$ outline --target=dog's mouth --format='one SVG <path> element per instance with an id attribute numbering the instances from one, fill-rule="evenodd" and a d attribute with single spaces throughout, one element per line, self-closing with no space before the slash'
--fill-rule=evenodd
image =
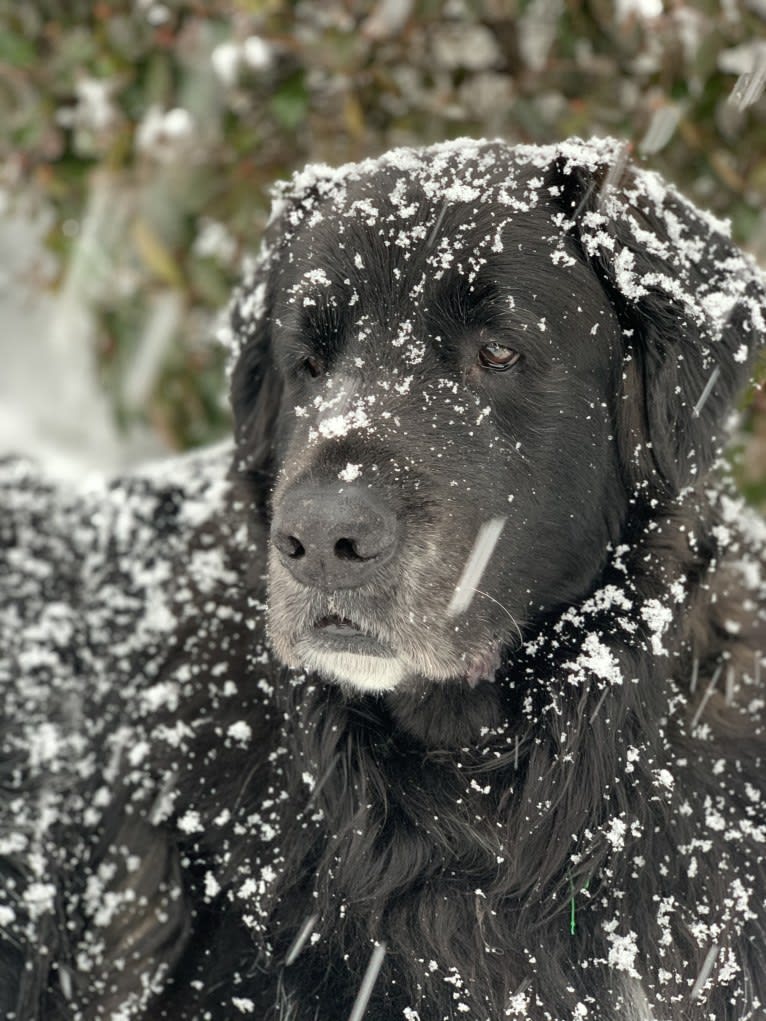
<path id="1" fill-rule="evenodd" d="M 349 637 L 355 635 L 363 636 L 366 634 L 361 627 L 348 618 L 335 614 L 329 614 L 321 617 L 313 624 L 314 629 L 319 631 L 325 635 L 333 635 L 339 637 Z"/>
<path id="2" fill-rule="evenodd" d="M 497 664 L 497 652 L 501 638 L 483 626 L 475 636 L 467 632 L 455 638 L 456 626 L 440 627 L 441 618 L 419 609 L 419 601 L 411 607 L 395 597 L 391 590 L 340 590 L 328 592 L 302 585 L 292 578 L 281 561 L 274 556 L 270 565 L 269 619 L 271 643 L 280 659 L 291 667 L 315 672 L 322 677 L 359 690 L 379 692 L 391 690 L 416 678 L 436 681 L 463 680 L 474 686 L 486 678 L 493 679 Z"/>
<path id="3" fill-rule="evenodd" d="M 362 655 L 385 656 L 390 657 L 393 653 L 372 634 L 367 631 L 359 624 L 347 617 L 334 613 L 319 616 L 304 636 L 304 640 L 329 651 L 353 652 Z"/>

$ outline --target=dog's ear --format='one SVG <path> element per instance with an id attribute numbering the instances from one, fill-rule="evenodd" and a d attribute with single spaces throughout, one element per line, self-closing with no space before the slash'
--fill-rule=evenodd
<path id="1" fill-rule="evenodd" d="M 232 372 L 230 389 L 236 443 L 233 477 L 246 480 L 258 510 L 265 513 L 275 474 L 274 436 L 280 404 L 282 384 L 273 363 L 271 317 L 268 305 L 268 259 L 261 262 L 240 287 L 233 300 L 230 315 L 231 330 L 240 347 Z"/>
<path id="2" fill-rule="evenodd" d="M 233 412 L 236 448 L 232 476 L 245 480 L 259 510 L 265 513 L 275 474 L 274 437 L 282 393 L 281 379 L 275 368 L 272 349 L 272 248 L 265 239 L 258 257 L 232 299 L 229 321 L 234 358 L 230 384 L 230 397 Z"/>
<path id="3" fill-rule="evenodd" d="M 636 167 L 628 161 L 625 147 L 603 143 L 583 144 L 580 159 L 576 147 L 557 157 L 548 176 L 561 227 L 578 242 L 583 258 L 599 276 L 621 323 L 624 342 L 623 378 L 616 418 L 627 480 L 631 489 L 648 488 L 648 495 L 671 496 L 709 470 L 724 442 L 728 413 L 749 377 L 754 359 L 766 333 L 766 288 L 762 271 L 728 238 L 728 225 L 699 210 L 654 173 Z"/>
<path id="4" fill-rule="evenodd" d="M 320 203 L 336 186 L 339 173 L 325 164 L 307 167 L 288 181 L 277 183 L 272 190 L 272 210 L 258 255 L 246 272 L 230 303 L 228 330 L 224 328 L 224 342 L 231 348 L 230 397 L 233 411 L 236 447 L 232 477 L 245 480 L 260 512 L 267 515 L 269 498 L 275 480 L 277 427 L 283 392 L 283 384 L 273 356 L 273 332 L 275 303 L 278 297 L 279 271 L 296 233 Z"/>

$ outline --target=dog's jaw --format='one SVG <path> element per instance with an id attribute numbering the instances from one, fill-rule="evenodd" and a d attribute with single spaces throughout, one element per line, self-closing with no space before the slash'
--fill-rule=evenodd
<path id="1" fill-rule="evenodd" d="M 333 651 L 315 648 L 309 643 L 302 643 L 297 655 L 301 666 L 345 687 L 366 693 L 382 693 L 395 689 L 410 675 L 405 665 L 395 657 L 373 656 L 344 651 Z"/>
<path id="2" fill-rule="evenodd" d="M 408 690 L 419 680 L 434 683 L 462 681 L 472 688 L 483 680 L 492 681 L 500 664 L 500 648 L 515 645 L 515 635 L 501 635 L 488 629 L 468 634 L 460 621 L 432 610 L 429 621 L 406 605 L 393 614 L 389 605 L 373 614 L 374 593 L 365 592 L 360 595 L 349 589 L 326 594 L 306 587 L 292 578 L 271 549 L 269 561 L 268 626 L 269 642 L 280 661 L 290 668 L 315 673 L 325 681 L 338 684 L 348 692 L 369 694 Z M 417 586 L 417 577 L 405 576 L 395 590 L 410 594 L 410 606 L 426 601 Z M 337 618 L 334 628 L 327 628 L 328 617 Z M 343 634 L 343 624 L 348 624 L 350 634 Z"/>
<path id="3" fill-rule="evenodd" d="M 434 683 L 443 683 L 449 680 L 465 680 L 470 688 L 474 688 L 482 681 L 492 681 L 500 664 L 500 648 L 496 644 L 483 656 L 477 657 L 463 674 L 456 673 L 454 677 L 445 675 L 429 678 L 411 664 L 395 656 L 363 654 L 345 650 L 333 650 L 317 646 L 308 638 L 298 640 L 289 652 L 284 648 L 281 657 L 288 666 L 314 672 L 328 681 L 336 683 L 346 690 L 370 694 L 380 694 L 410 687 L 408 683 L 416 678 Z"/>

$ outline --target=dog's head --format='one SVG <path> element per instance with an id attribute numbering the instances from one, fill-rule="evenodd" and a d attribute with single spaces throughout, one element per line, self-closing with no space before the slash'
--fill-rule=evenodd
<path id="1" fill-rule="evenodd" d="M 232 327 L 238 350 L 232 385 L 237 437 L 237 472 L 250 480 L 257 502 L 270 521 L 270 631 L 280 658 L 361 689 L 385 690 L 414 678 L 438 680 L 492 676 L 501 649 L 511 647 L 543 616 L 586 595 L 634 509 L 671 499 L 708 470 L 721 443 L 724 420 L 764 334 L 764 285 L 754 265 L 727 241 L 724 227 L 698 211 L 656 176 L 626 163 L 623 146 L 611 141 L 514 148 L 498 143 L 462 141 L 420 150 L 398 150 L 378 160 L 340 168 L 312 167 L 280 190 L 261 256 L 235 301 Z"/>

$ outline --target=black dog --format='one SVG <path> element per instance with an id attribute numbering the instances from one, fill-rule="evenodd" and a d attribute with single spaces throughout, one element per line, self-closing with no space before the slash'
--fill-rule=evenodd
<path id="1" fill-rule="evenodd" d="M 230 494 L 219 475 L 220 454 L 178 465 L 171 485 L 149 475 L 117 485 L 92 518 L 93 494 L 65 500 L 9 467 L 9 561 L 19 592 L 7 642 L 27 680 L 8 697 L 21 729 L 8 731 L 6 785 L 18 838 L 5 845 L 7 947 L 2 950 L 8 1016 L 22 1018 L 355 1020 L 724 1021 L 766 1017 L 766 824 L 763 654 L 766 647 L 765 525 L 745 512 L 715 468 L 727 417 L 766 333 L 765 279 L 715 223 L 651 174 L 629 165 L 616 142 L 572 142 L 545 149 L 463 141 L 347 167 L 309 169 L 281 191 L 260 259 L 234 302 L 232 398 L 238 428 Z M 53 555 L 60 566 L 55 582 L 38 565 Z"/>

